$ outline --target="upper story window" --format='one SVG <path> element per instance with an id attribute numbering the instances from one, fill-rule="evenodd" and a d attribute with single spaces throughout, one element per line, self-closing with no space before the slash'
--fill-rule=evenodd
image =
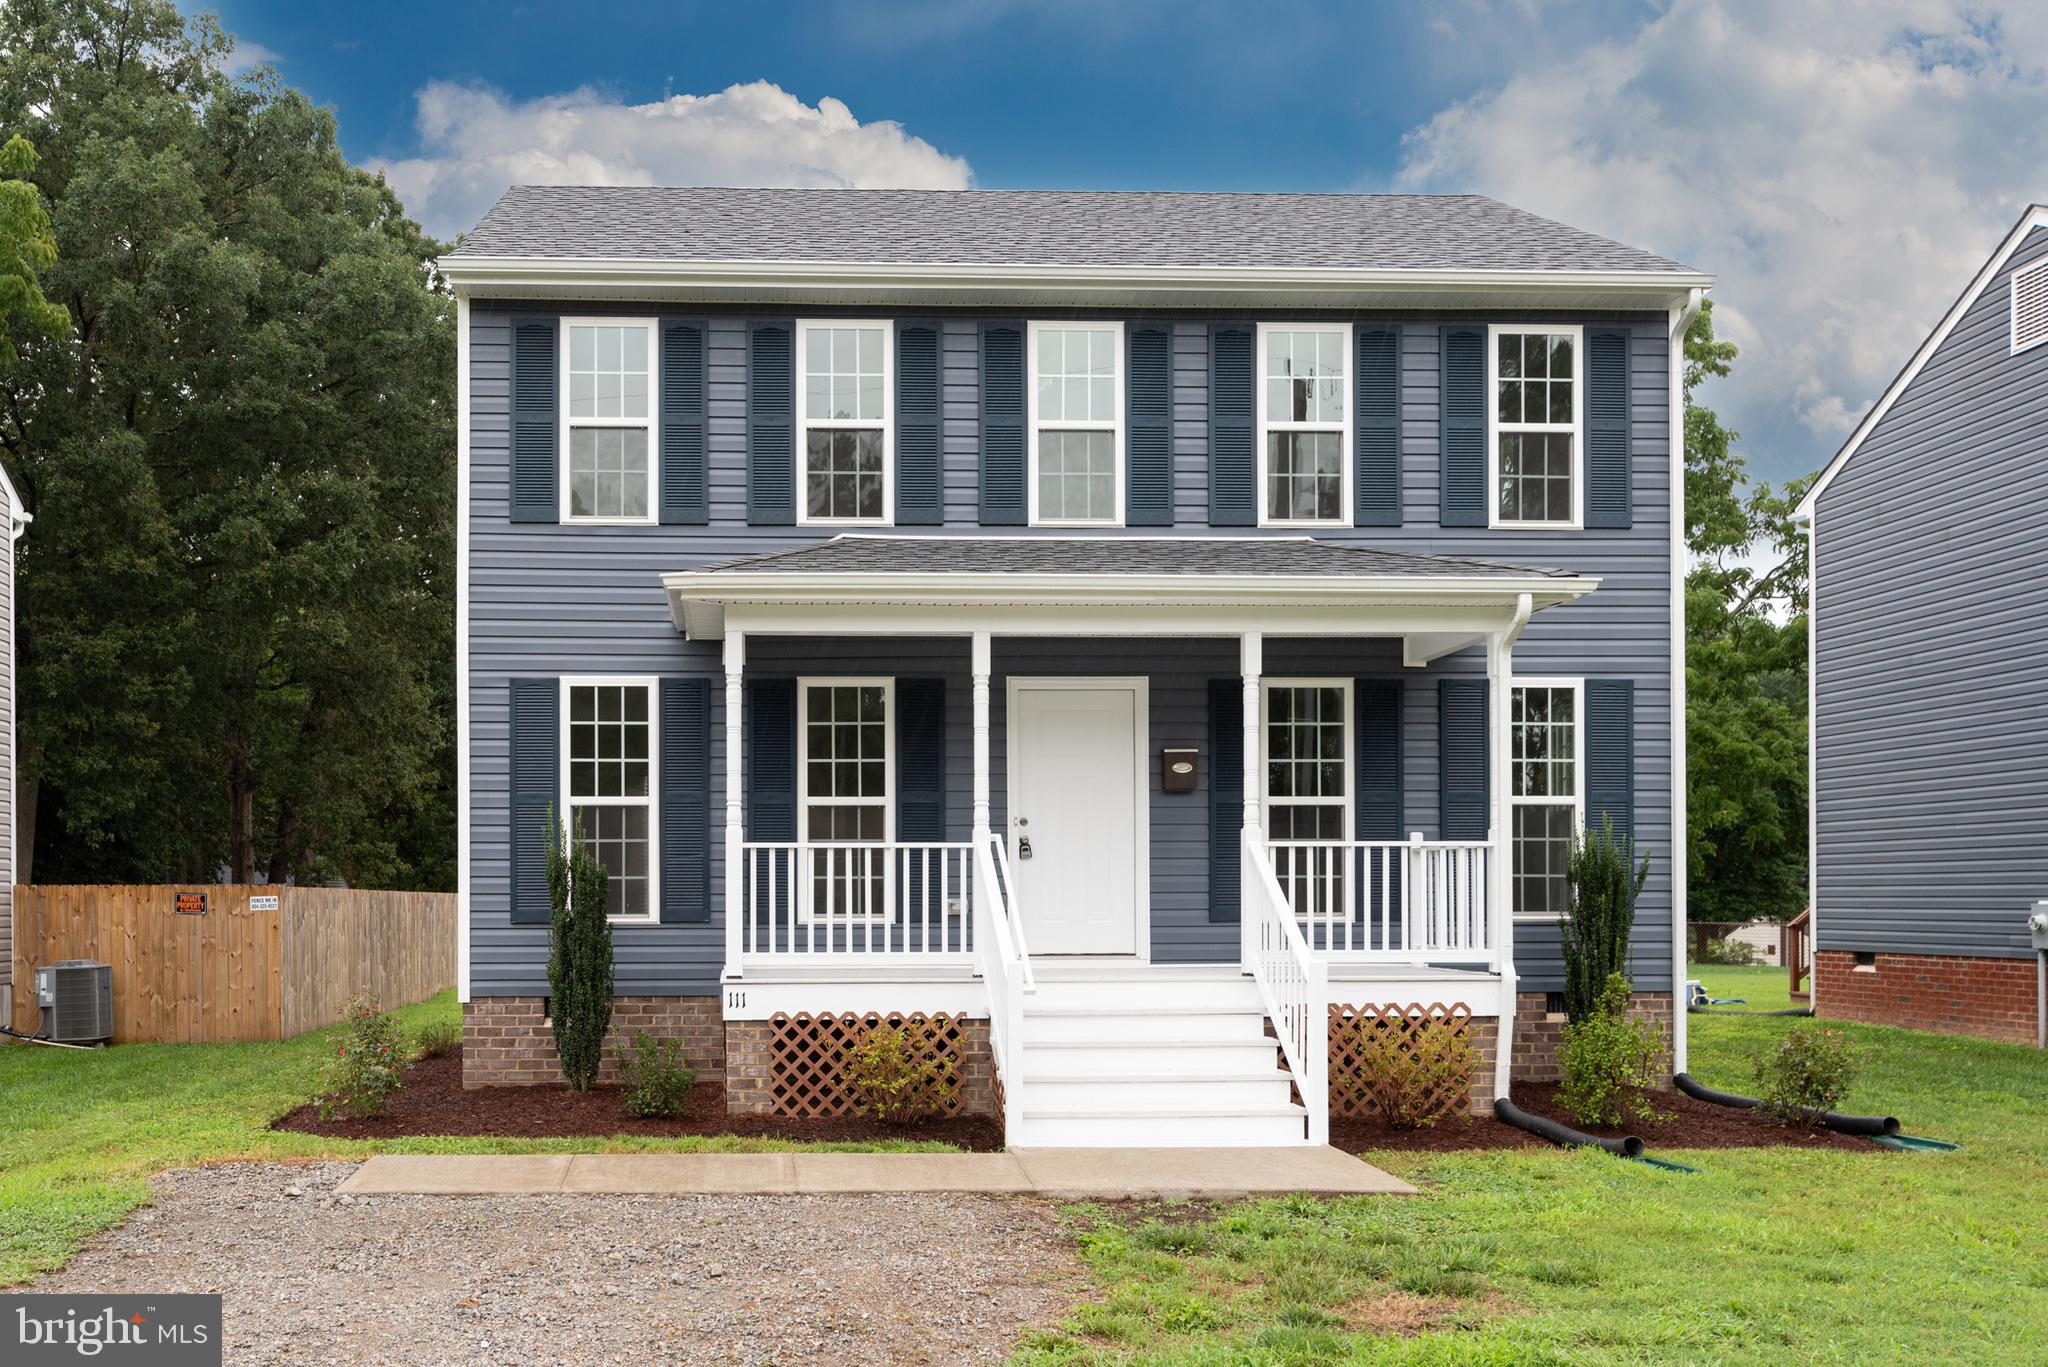
<path id="1" fill-rule="evenodd" d="M 654 504 L 652 447 L 654 323 L 650 320 L 567 319 L 563 327 L 567 402 L 564 409 L 566 477 L 563 481 L 563 520 L 630 523 L 652 521 Z"/>
<path id="2" fill-rule="evenodd" d="M 1518 683 L 1511 691 L 1510 780 L 1513 910 L 1516 915 L 1556 916 L 1564 911 L 1570 898 L 1565 869 L 1573 836 L 1583 818 L 1581 688 L 1579 680 L 1542 680 Z"/>
<path id="3" fill-rule="evenodd" d="M 657 909 L 655 881 L 657 826 L 654 812 L 657 762 L 652 707 L 653 682 L 645 679 L 564 679 L 565 806 L 574 837 L 608 869 L 608 914 L 621 920 L 653 920 Z"/>
<path id="4" fill-rule="evenodd" d="M 800 322 L 798 345 L 802 368 L 798 416 L 805 477 L 798 520 L 807 523 L 888 523 L 890 502 L 890 409 L 891 327 L 885 322 Z"/>
<path id="5" fill-rule="evenodd" d="M 1029 329 L 1030 405 L 1030 521 L 1035 525 L 1120 525 L 1122 501 L 1122 326 L 1117 323 L 1031 324 Z"/>
<path id="6" fill-rule="evenodd" d="M 1580 519 L 1579 481 L 1582 397 L 1582 329 L 1575 326 L 1493 325 L 1489 352 L 1490 430 L 1493 525 L 1576 527 Z"/>
<path id="7" fill-rule="evenodd" d="M 1346 391 L 1352 365 L 1350 328 L 1261 323 L 1258 330 L 1261 380 L 1258 397 L 1260 433 L 1258 482 L 1261 492 L 1262 525 L 1345 525 L 1349 494 L 1348 448 L 1351 419 Z"/>

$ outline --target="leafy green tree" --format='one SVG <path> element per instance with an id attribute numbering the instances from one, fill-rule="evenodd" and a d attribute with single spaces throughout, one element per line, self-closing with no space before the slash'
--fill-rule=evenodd
<path id="1" fill-rule="evenodd" d="M 452 780 L 453 305 L 430 270 L 439 246 L 423 235 L 381 179 L 350 166 L 337 147 L 333 119 L 264 68 L 233 78 L 222 69 L 233 43 L 207 15 L 187 20 L 169 0 L 44 0 L 0 8 L 0 129 L 22 131 L 41 153 L 32 178 L 48 206 L 58 254 L 37 265 L 43 289 L 76 323 L 65 342 L 29 340 L 0 364 L 0 449 L 36 522 L 20 556 L 22 851 L 46 878 L 161 880 L 210 874 L 445 886 L 454 844 L 444 791 Z"/>
<path id="2" fill-rule="evenodd" d="M 1790 519 L 1808 479 L 1780 489 L 1750 479 L 1734 433 L 1694 396 L 1707 380 L 1727 375 L 1737 353 L 1734 344 L 1714 338 L 1711 303 L 1695 319 L 1685 338 L 1686 538 L 1691 564 L 1686 581 L 1689 912 L 1694 920 L 1721 921 L 1789 917 L 1803 904 L 1807 856 L 1807 628 L 1808 572 L 1805 538 Z"/>
<path id="3" fill-rule="evenodd" d="M 36 166 L 36 154 L 30 143 L 17 134 L 0 147 L 0 363 L 12 364 L 19 357 L 12 337 L 18 324 L 54 339 L 69 333 L 70 319 L 64 307 L 48 300 L 41 289 L 40 273 L 55 262 L 58 247 L 49 216 L 37 187 L 27 179 Z"/>

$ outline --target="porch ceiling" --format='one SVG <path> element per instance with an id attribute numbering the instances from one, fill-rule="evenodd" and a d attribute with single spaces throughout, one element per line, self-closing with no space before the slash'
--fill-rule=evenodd
<path id="1" fill-rule="evenodd" d="M 675 625 L 693 640 L 721 639 L 727 630 L 796 634 L 1226 635 L 1255 630 L 1272 634 L 1398 636 L 1409 642 L 1411 663 L 1463 646 L 1521 614 L 1575 600 L 1597 587 L 1599 580 L 1554 569 L 1336 545 L 1304 536 L 1225 537 L 847 534 L 819 542 L 663 575 Z"/>

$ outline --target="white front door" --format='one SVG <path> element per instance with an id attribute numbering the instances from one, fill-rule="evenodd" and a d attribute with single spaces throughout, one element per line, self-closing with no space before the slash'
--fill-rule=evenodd
<path id="1" fill-rule="evenodd" d="M 1009 848 L 1029 951 L 1035 955 L 1130 955 L 1139 952 L 1139 918 L 1145 911 L 1145 787 L 1143 773 L 1146 692 L 1143 680 L 1016 680 L 1009 685 Z"/>

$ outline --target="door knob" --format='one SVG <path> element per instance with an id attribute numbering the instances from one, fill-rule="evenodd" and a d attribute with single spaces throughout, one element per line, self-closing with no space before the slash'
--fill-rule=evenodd
<path id="1" fill-rule="evenodd" d="M 1020 837 L 1018 850 L 1019 860 L 1028 860 L 1032 858 L 1033 852 L 1030 837 Z"/>

